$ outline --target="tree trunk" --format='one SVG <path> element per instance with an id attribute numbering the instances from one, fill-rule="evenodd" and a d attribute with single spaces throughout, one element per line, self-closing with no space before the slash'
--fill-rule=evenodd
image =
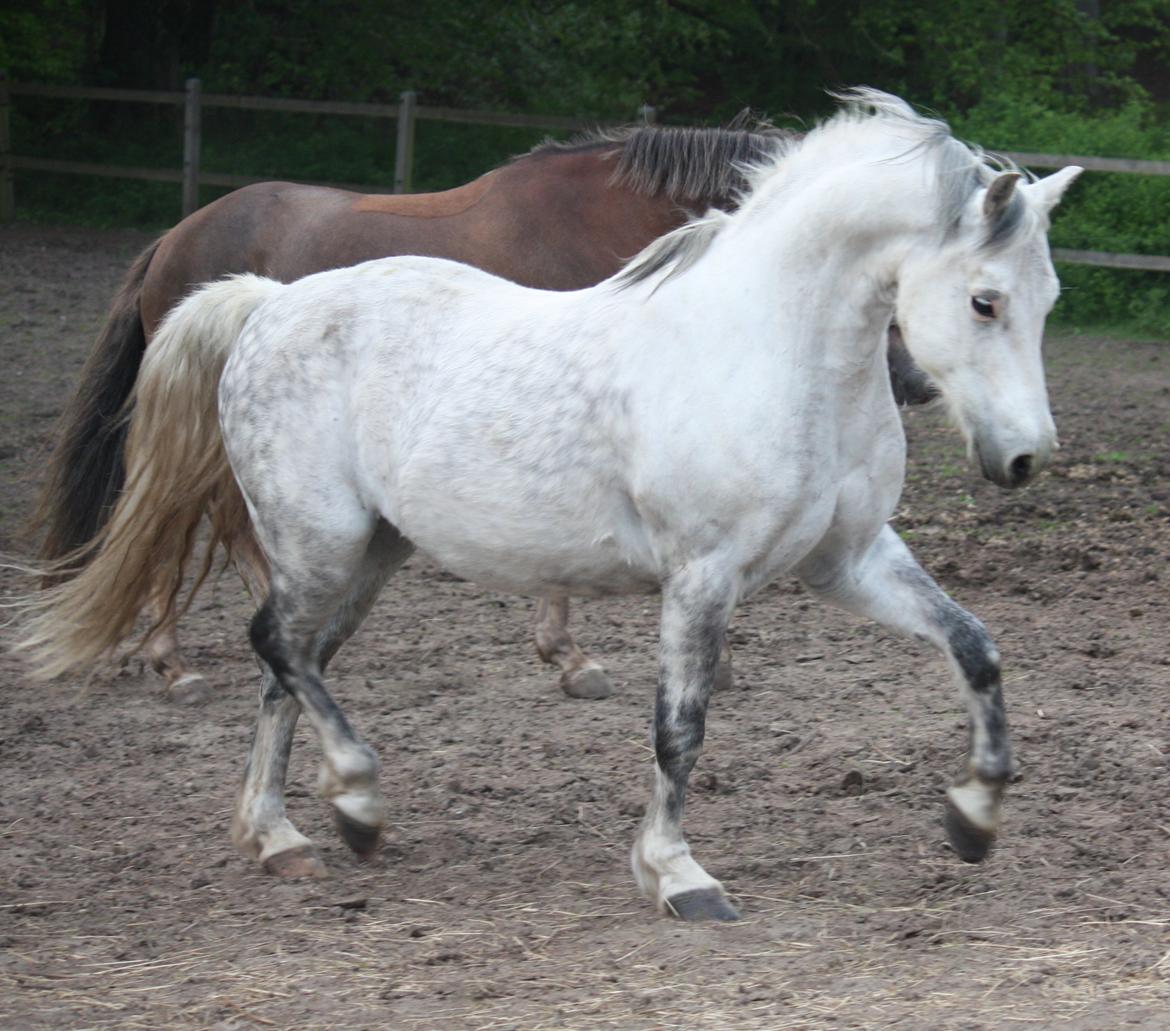
<path id="1" fill-rule="evenodd" d="M 104 24 L 97 67 L 93 77 L 100 85 L 144 89 L 179 89 L 185 76 L 207 60 L 210 49 L 216 0 L 104 0 Z"/>

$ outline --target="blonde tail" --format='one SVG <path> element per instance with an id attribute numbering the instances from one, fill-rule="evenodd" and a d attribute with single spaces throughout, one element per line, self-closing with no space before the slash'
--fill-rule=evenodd
<path id="1" fill-rule="evenodd" d="M 106 525 L 89 544 L 39 572 L 51 576 L 56 568 L 75 569 L 81 560 L 87 563 L 76 576 L 36 594 L 25 606 L 30 613 L 16 648 L 27 653 L 36 676 L 48 678 L 95 662 L 129 636 L 137 618 L 153 591 L 166 592 L 168 615 L 173 612 L 198 525 L 205 512 L 212 515 L 214 540 L 229 540 L 246 525 L 246 511 L 225 455 L 218 419 L 218 384 L 222 371 L 249 315 L 267 298 L 282 288 L 278 282 L 253 275 L 242 275 L 203 287 L 172 310 L 148 347 L 132 396 L 125 456 L 127 482 Z"/>

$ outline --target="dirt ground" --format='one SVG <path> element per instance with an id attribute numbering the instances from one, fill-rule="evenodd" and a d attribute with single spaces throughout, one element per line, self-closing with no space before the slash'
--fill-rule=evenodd
<path id="1" fill-rule="evenodd" d="M 232 574 L 203 592 L 183 627 L 190 657 L 220 691 L 206 708 L 168 704 L 137 659 L 79 678 L 35 686 L 5 648 L 0 668 L 0 1026 L 7 1028 L 957 1028 L 1167 1028 L 1170 1023 L 1170 344 L 1067 337 L 1048 342 L 1051 395 L 1064 446 L 1048 474 L 1026 491 L 1008 495 L 977 478 L 938 411 L 907 416 L 912 468 L 896 523 L 927 568 L 998 637 L 1021 776 L 1008 797 L 1001 844 L 985 866 L 962 865 L 943 844 L 942 790 L 963 761 L 966 720 L 941 658 L 813 602 L 790 580 L 769 587 L 738 612 L 732 634 L 737 684 L 715 699 L 687 813 L 693 851 L 731 890 L 745 917 L 738 924 L 689 926 L 658 916 L 636 891 L 626 858 L 649 788 L 656 603 L 645 599 L 577 604 L 572 627 L 615 679 L 618 694 L 600 703 L 568 700 L 533 653 L 530 600 L 486 594 L 414 558 L 334 665 L 332 685 L 354 724 L 380 752 L 392 819 L 379 859 L 362 865 L 340 843 L 314 790 L 317 746 L 302 727 L 290 775 L 290 816 L 322 847 L 333 877 L 309 883 L 272 880 L 230 846 L 228 821 L 253 722 L 257 675 L 246 641 L 247 600 Z M 0 552 L 28 554 L 19 537 L 56 419 L 141 234 L 0 228 Z M 29 583 L 6 568 L 0 587 L 9 600 Z"/>

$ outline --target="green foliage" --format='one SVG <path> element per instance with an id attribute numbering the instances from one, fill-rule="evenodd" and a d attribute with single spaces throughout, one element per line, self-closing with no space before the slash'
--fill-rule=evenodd
<path id="1" fill-rule="evenodd" d="M 87 30 L 89 7 L 83 0 L 8 0 L 0 10 L 0 68 L 7 69 L 11 79 L 18 81 L 30 80 L 50 82 L 61 82 L 73 79 L 84 64 L 91 39 Z"/>
<path id="2" fill-rule="evenodd" d="M 432 0 L 425 4 L 395 0 L 351 0 L 343 4 L 322 4 L 314 0 L 245 0 L 222 11 L 206 78 L 208 89 L 312 98 L 393 99 L 402 89 L 416 89 L 425 104 L 525 111 L 608 119 L 627 117 L 652 96 L 672 99 L 691 95 L 688 62 L 712 44 L 716 34 L 706 21 L 661 0 L 597 0 L 574 3 L 520 2 L 503 4 L 492 0 Z M 273 35 L 270 26 L 279 21 L 285 30 Z"/>
<path id="3" fill-rule="evenodd" d="M 644 102 L 654 105 L 663 121 L 694 124 L 724 120 L 747 106 L 799 124 L 830 109 L 826 89 L 865 82 L 942 113 L 961 135 L 993 149 L 1170 158 L 1170 0 L 1041 0 L 996 5 L 980 0 L 590 0 L 336 0 L 166 0 L 155 8 L 146 0 L 114 0 L 9 0 L 0 11 L 0 63 L 16 80 L 135 83 L 133 75 L 201 76 L 206 91 L 320 99 L 394 101 L 403 89 L 414 89 L 423 105 L 567 115 L 609 123 L 631 120 Z M 394 161 L 392 121 L 205 110 L 203 166 L 222 173 L 390 186 Z M 16 152 L 96 162 L 179 168 L 181 129 L 175 110 L 17 98 L 12 111 Z M 1170 178 L 1088 173 L 1072 189 L 1053 220 L 1055 247 L 1170 255 Z M 15 189 L 22 217 L 166 226 L 177 218 L 178 186 L 18 173 Z M 1066 265 L 1057 319 L 1079 325 L 1122 324 L 1151 333 L 1170 334 L 1170 277 Z M 416 141 L 415 189 L 443 189 L 466 181 L 535 144 L 542 133 L 421 121 Z M 153 47 L 166 51 L 143 63 L 129 60 L 141 38 L 143 11 L 151 15 Z M 101 54 L 122 55 L 127 68 L 101 67 Z M 213 30 L 194 34 L 183 27 L 206 25 L 214 10 Z"/>
<path id="4" fill-rule="evenodd" d="M 992 149 L 1170 160 L 1170 126 L 1158 119 L 1151 102 L 1136 97 L 1115 108 L 1085 114 L 1055 110 L 1035 98 L 1013 99 L 998 97 L 983 103 L 952 123 L 956 133 Z M 1054 214 L 1051 240 L 1054 247 L 1137 254 L 1170 255 L 1170 177 L 1120 173 L 1085 172 L 1068 193 Z M 1084 326 L 1115 325 L 1158 336 L 1170 337 L 1170 281 L 1165 274 L 1062 264 L 1058 268 L 1064 290 L 1053 318 L 1061 323 Z"/>

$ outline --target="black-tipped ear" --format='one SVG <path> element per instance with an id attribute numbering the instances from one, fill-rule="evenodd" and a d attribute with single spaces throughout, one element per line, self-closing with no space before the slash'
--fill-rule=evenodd
<path id="1" fill-rule="evenodd" d="M 1007 172 L 999 175 L 989 186 L 983 204 L 984 217 L 988 220 L 994 220 L 1003 214 L 1021 177 L 1019 173 Z"/>

